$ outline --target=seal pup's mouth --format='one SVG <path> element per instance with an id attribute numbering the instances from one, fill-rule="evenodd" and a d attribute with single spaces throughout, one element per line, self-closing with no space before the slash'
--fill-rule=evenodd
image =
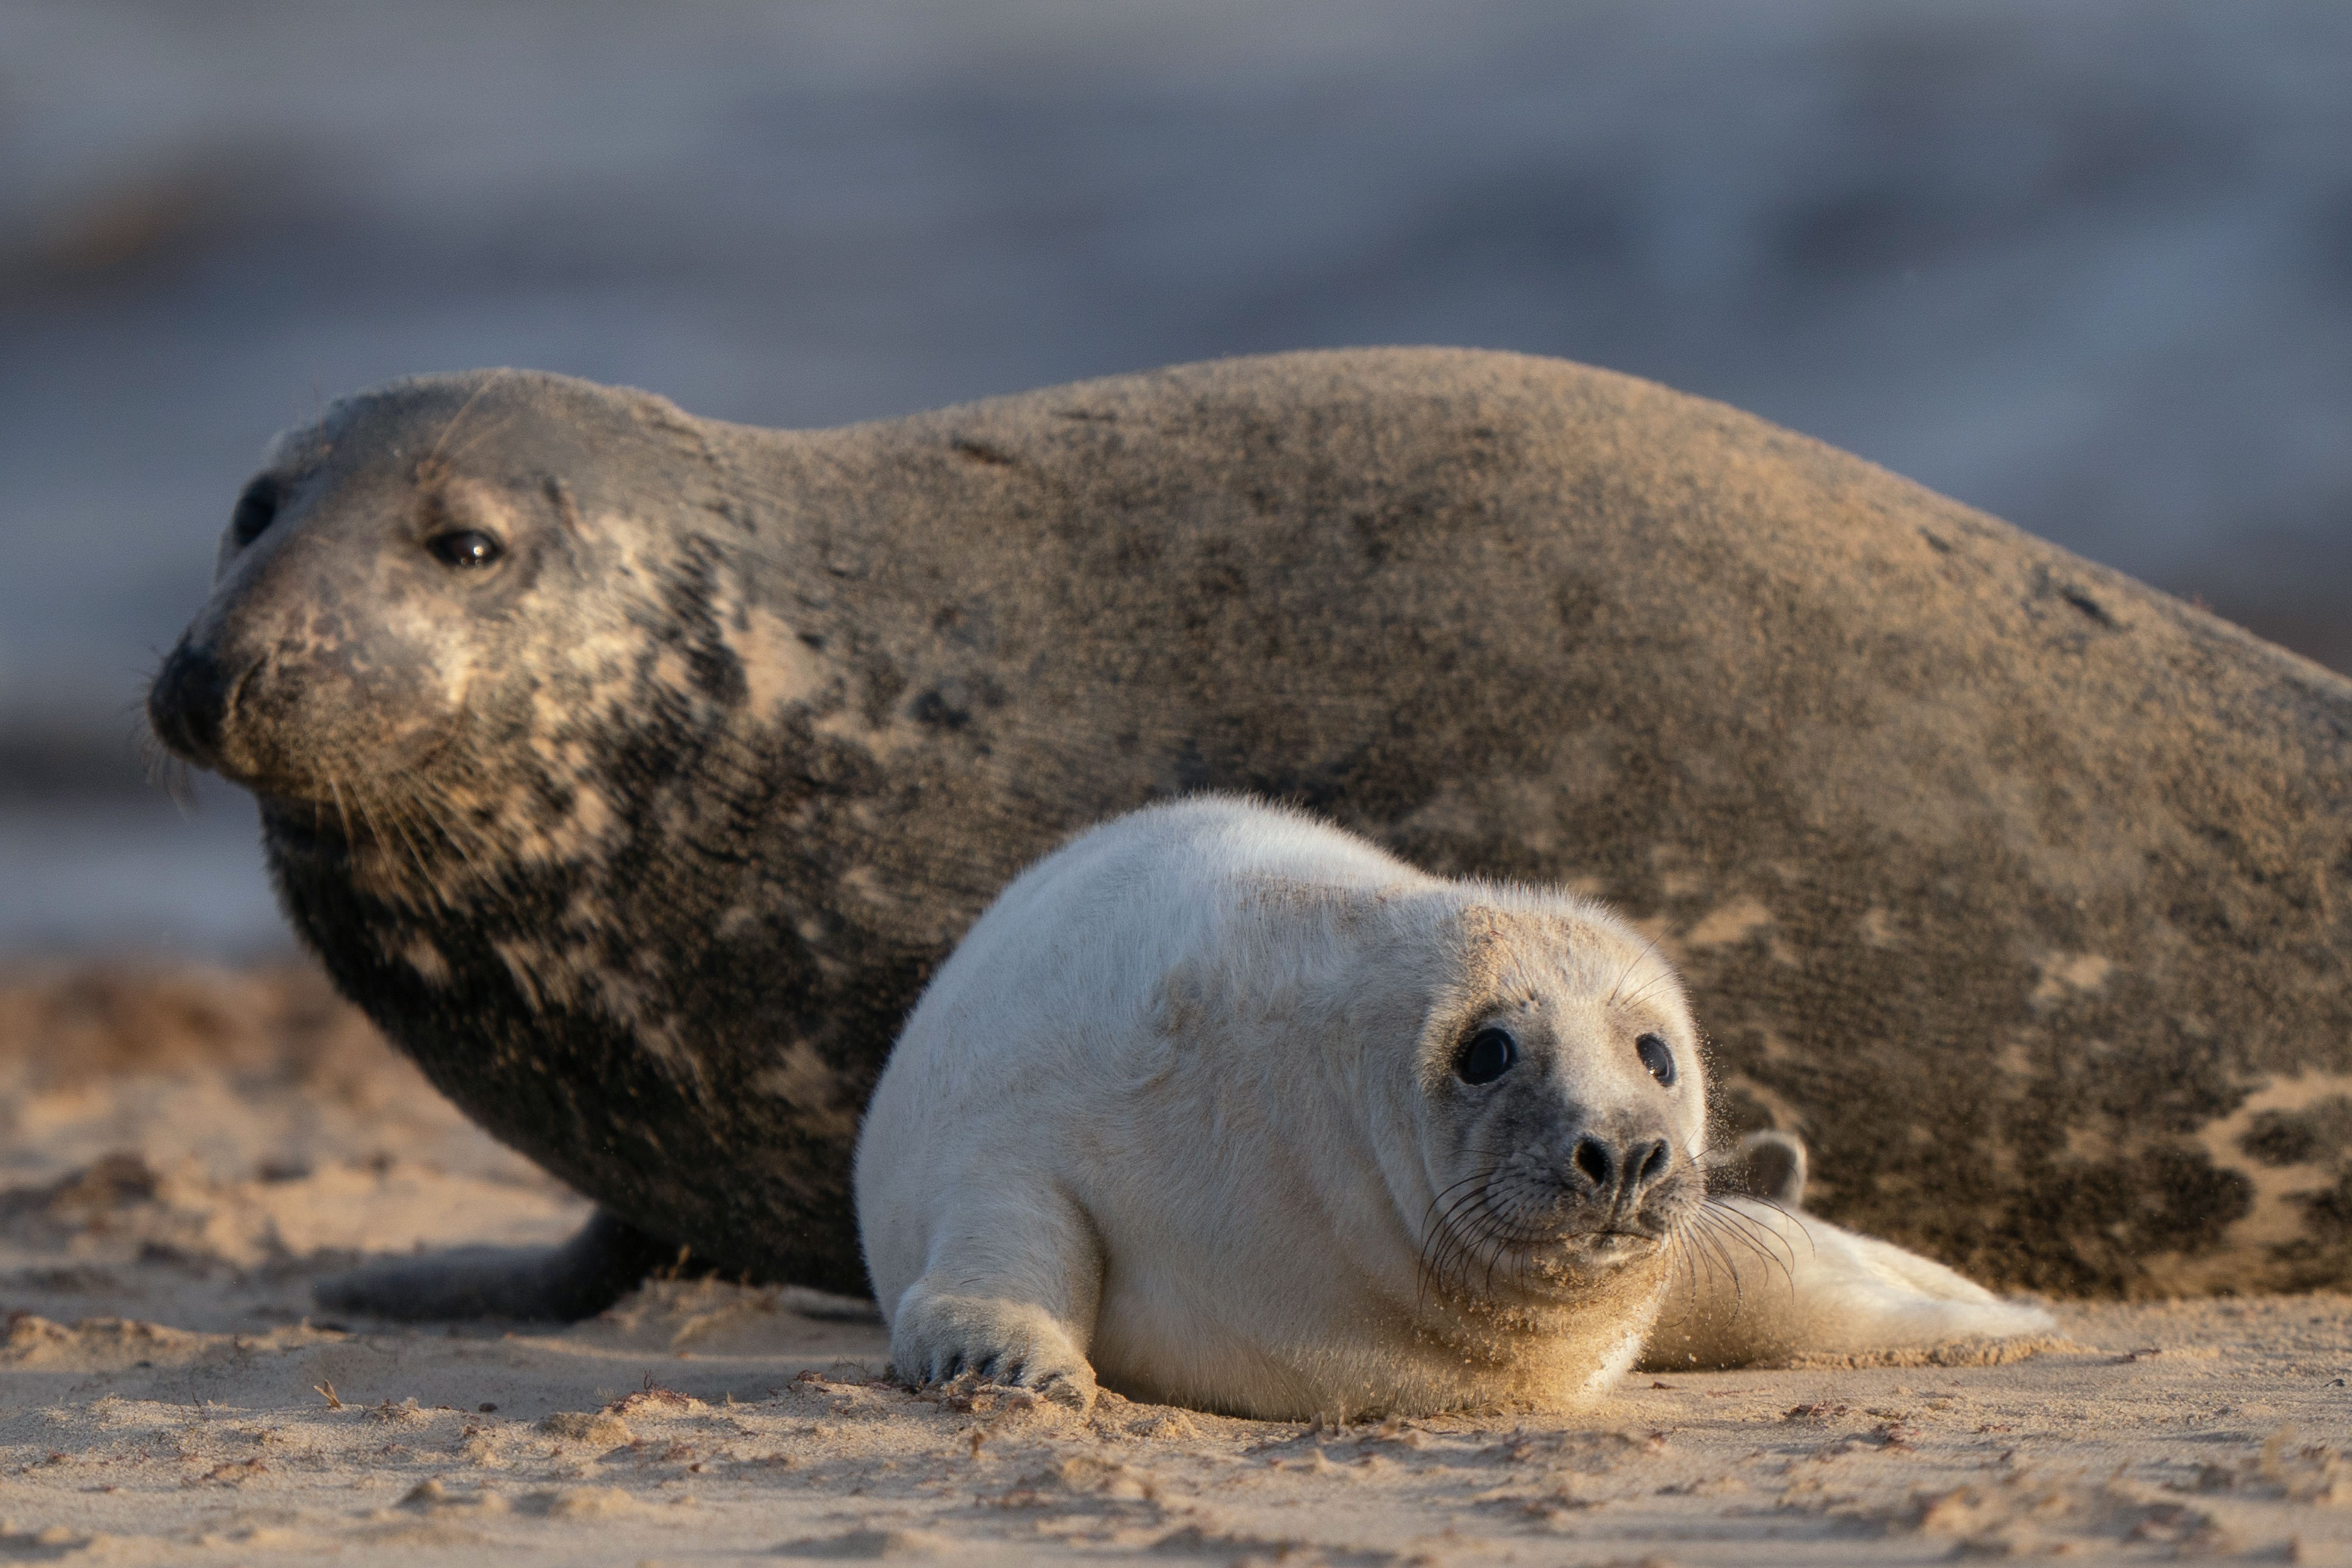
<path id="1" fill-rule="evenodd" d="M 1651 1249 L 1664 1244 L 1665 1237 L 1663 1233 L 1635 1229 L 1614 1228 L 1575 1233 L 1561 1238 L 1561 1244 L 1570 1248 L 1595 1254 L 1613 1253 L 1618 1254 Z"/>
<path id="2" fill-rule="evenodd" d="M 1639 1271 L 1668 1256 L 1679 1236 L 1676 1226 L 1651 1229 L 1608 1226 L 1569 1229 L 1548 1226 L 1533 1229 L 1483 1227 L 1474 1234 L 1452 1233 L 1433 1239 L 1424 1259 L 1424 1282 L 1447 1295 L 1483 1300 L 1497 1306 L 1559 1303 L 1616 1289 L 1628 1270 Z"/>
<path id="3" fill-rule="evenodd" d="M 1423 1279 L 1444 1293 L 1496 1302 L 1559 1302 L 1619 1289 L 1629 1270 L 1641 1273 L 1658 1265 L 1687 1244 L 1696 1205 L 1689 1166 L 1679 1162 L 1644 1193 L 1597 1196 L 1553 1180 L 1530 1180 L 1528 1171 L 1506 1161 L 1479 1177 L 1469 1178 L 1432 1205 L 1433 1224 L 1423 1251 Z"/>
<path id="4" fill-rule="evenodd" d="M 1563 1283 L 1590 1283 L 1593 1275 L 1651 1258 L 1668 1246 L 1672 1234 L 1663 1229 L 1609 1227 L 1572 1231 L 1519 1244 L 1510 1249 L 1525 1255 L 1517 1276 L 1532 1282 L 1556 1277 Z"/>

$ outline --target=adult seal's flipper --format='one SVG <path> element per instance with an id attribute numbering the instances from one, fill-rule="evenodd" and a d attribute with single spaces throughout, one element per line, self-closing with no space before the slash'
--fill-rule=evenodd
<path id="1" fill-rule="evenodd" d="M 677 1260 L 681 1250 L 601 1210 L 572 1239 L 554 1248 L 470 1247 L 373 1264 L 320 1282 L 313 1291 L 321 1309 L 402 1321 L 500 1319 L 569 1322 L 590 1317 L 618 1300 L 656 1268 Z"/>

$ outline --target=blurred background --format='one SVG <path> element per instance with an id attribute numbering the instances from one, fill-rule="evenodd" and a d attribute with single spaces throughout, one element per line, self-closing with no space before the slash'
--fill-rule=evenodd
<path id="1" fill-rule="evenodd" d="M 654 388 L 701 415 L 770 425 L 834 424 L 1184 359 L 1306 346 L 1436 342 L 1564 354 L 1725 400 L 1836 444 L 2226 615 L 2340 669 L 2352 657 L 2352 5 L 2144 0 L 866 0 L 684 4 L 0 0 L 0 958 L 98 952 L 254 958 L 283 950 L 244 801 L 210 785 L 184 811 L 144 782 L 134 738 L 144 675 L 201 600 L 228 505 L 269 435 L 343 393 L 406 373 L 509 363 Z"/>

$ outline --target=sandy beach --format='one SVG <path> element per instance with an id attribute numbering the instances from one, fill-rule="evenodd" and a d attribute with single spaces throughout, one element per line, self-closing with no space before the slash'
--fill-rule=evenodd
<path id="1" fill-rule="evenodd" d="M 2352 1563 L 2352 1296 L 2054 1305 L 2061 1336 L 1999 1357 L 1966 1347 L 1912 1364 L 1631 1376 L 1605 1406 L 1576 1419 L 1502 1413 L 1328 1428 L 1234 1420 L 1108 1397 L 1086 1418 L 1004 1390 L 923 1398 L 886 1380 L 887 1342 L 869 1304 L 807 1292 L 676 1279 L 653 1282 L 599 1319 L 567 1329 L 326 1321 L 310 1305 L 311 1281 L 370 1253 L 559 1239 L 587 1205 L 470 1126 L 307 971 L 18 970 L 0 992 L 0 1562 L 688 1564 L 787 1560 L 1479 1564 L 1927 1563 L 1983 1556 Z"/>
<path id="2" fill-rule="evenodd" d="M 2352 674 L 2352 5 L 1920 0 L 1085 5 L 1081 0 L 705 0 L 694 8 L 424 0 L 395 7 L 15 0 L 0 15 L 0 1563 L 575 1565 L 788 1562 L 1607 1565 L 2227 1561 L 2352 1564 L 2352 1294 L 2051 1302 L 2053 1336 L 1852 1363 L 1628 1376 L 1598 1409 L 1299 1426 L 1104 1398 L 1084 1416 L 1009 1389 L 898 1387 L 871 1301 L 672 1274 L 582 1324 L 390 1323 L 321 1310 L 315 1285 L 369 1258 L 565 1239 L 590 1204 L 470 1123 L 297 956 L 244 789 L 158 761 L 142 697 L 206 595 L 235 504 L 270 440 L 351 393 L 417 373 L 524 365 L 657 392 L 699 417 L 808 431 L 1214 355 L 1381 344 L 1463 344 L 1574 358 L 1735 405 L 1855 453 Z M 2026 997 L 1998 1068 L 2083 1098 L 1990 1097 L 1976 1123 L 2068 1152 L 2081 1221 L 2000 1208 L 2001 1230 L 2079 1261 L 2115 1237 L 2210 1271 L 2242 1179 L 2263 1241 L 2344 1218 L 2340 1122 L 2352 1006 L 2294 1022 L 2287 1005 L 2341 998 L 2352 820 L 2332 762 L 2254 811 L 2277 759 L 2222 766 L 2234 719 L 2205 717 L 2181 767 L 2121 764 L 2106 736 L 2181 721 L 2213 656 L 2191 648 L 2080 724 L 1946 724 L 1984 647 L 1928 665 L 1916 616 L 1872 628 L 1868 587 L 1815 601 L 1821 655 L 1752 637 L 1717 668 L 1770 675 L 1794 719 L 1679 713 L 1641 769 L 1617 689 L 1553 727 L 1496 719 L 1509 754 L 1594 756 L 1586 786 L 1681 812 L 1734 731 L 1804 739 L 1786 778 L 1835 783 L 1807 855 L 1757 855 L 1758 877 L 1858 931 L 1888 998 Z M 1627 906 L 1717 952 L 1771 948 L 1724 997 L 1786 996 L 1785 911 L 1721 868 L 1796 810 L 1776 799 L 1712 859 L 1638 830 L 1660 891 Z M 1637 617 L 1562 570 L 1541 626 L 1613 618 L 1664 658 L 1702 626 L 1691 585 L 1748 579 L 1646 543 L 1636 575 L 1677 598 Z M 2150 627 L 2045 571 L 2028 606 L 2074 693 Z M 2006 773 L 1983 801 L 2042 803 L 2032 832 L 1981 831 L 1929 796 L 1958 765 L 2009 754 L 2091 760 L 2060 789 Z M 2031 930 L 1978 942 L 1962 858 L 2020 866 L 2038 844 L 2074 868 L 2030 889 Z M 1826 1213 L 1870 1182 L 1883 1218 L 1982 1196 L 1982 1163 L 1918 1176 L 1815 1168 Z M 1849 880 L 1865 803 L 1927 847 L 1901 903 Z M 1850 1025 L 1751 1032 L 1752 1059 L 1898 1041 L 1867 978 Z M 2134 1001 L 2218 954 L 2313 958 L 2305 980 Z M 2199 908 L 2126 890 L 2177 852 L 2126 844 L 2159 806 L 2224 882 L 2182 878 Z M 1530 689 L 1485 632 L 1525 626 L 1486 605 L 1432 667 L 1495 668 L 1472 708 Z M 787 520 L 824 567 L 803 605 L 845 603 L 869 565 L 809 508 Z M 936 645 L 1048 665 L 1065 654 L 942 604 Z M 1969 933 L 1988 979 L 1940 973 L 1904 948 L 1931 921 Z M 877 712 L 894 702 L 870 616 L 833 635 Z M 1343 755 L 1376 758 L 1433 710 L 1403 684 Z M 2116 1197 L 2197 1126 L 2178 1206 Z M 1896 696 L 1847 704 L 1817 660 L 1898 663 Z M 1964 1070 L 1924 1089 L 1917 1148 L 1948 1152 L 1941 1111 L 1986 1089 Z M 901 682 L 914 729 L 969 723 L 943 687 Z M 1845 1128 L 1890 1126 L 1842 1070 L 1818 1079 Z M 2084 936 L 2125 901 L 2165 917 L 2130 945 Z M 1829 557 L 1759 577 L 1778 616 Z M 1901 775 L 1847 766 L 1889 735 L 1909 749 Z M 1426 798 L 1433 836 L 1457 807 L 1452 754 Z M 568 518 L 575 486 L 533 458 L 528 480 Z M 1752 1115 L 1825 1137 L 1756 1081 Z M 2127 779 L 2172 790 L 2146 813 L 2114 809 Z M 1746 477 L 1706 504 L 1752 529 Z M 1488 427 L 1430 473 L 1489 464 Z M 1014 465 L 959 438 L 975 484 Z M 2309 736 L 2347 732 L 2341 687 Z M 2179 1126 L 2144 1141 L 2147 1090 Z"/>

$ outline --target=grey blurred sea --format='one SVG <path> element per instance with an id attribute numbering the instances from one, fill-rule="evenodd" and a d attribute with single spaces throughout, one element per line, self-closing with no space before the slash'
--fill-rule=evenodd
<path id="1" fill-rule="evenodd" d="M 282 945 L 241 798 L 205 786 L 188 813 L 142 784 L 132 738 L 143 674 L 201 599 L 227 505 L 268 435 L 344 392 L 409 372 L 512 363 L 648 386 L 702 414 L 764 424 L 831 424 L 1189 358 L 1304 346 L 1444 342 L 1566 354 L 1728 401 L 1851 449 L 2344 668 L 2352 652 L 2352 5 L 2147 0 L 1641 0 L 1637 3 L 1151 0 L 677 4 L 7 0 L 0 5 L 0 956 L 100 950 L 244 955 Z"/>

